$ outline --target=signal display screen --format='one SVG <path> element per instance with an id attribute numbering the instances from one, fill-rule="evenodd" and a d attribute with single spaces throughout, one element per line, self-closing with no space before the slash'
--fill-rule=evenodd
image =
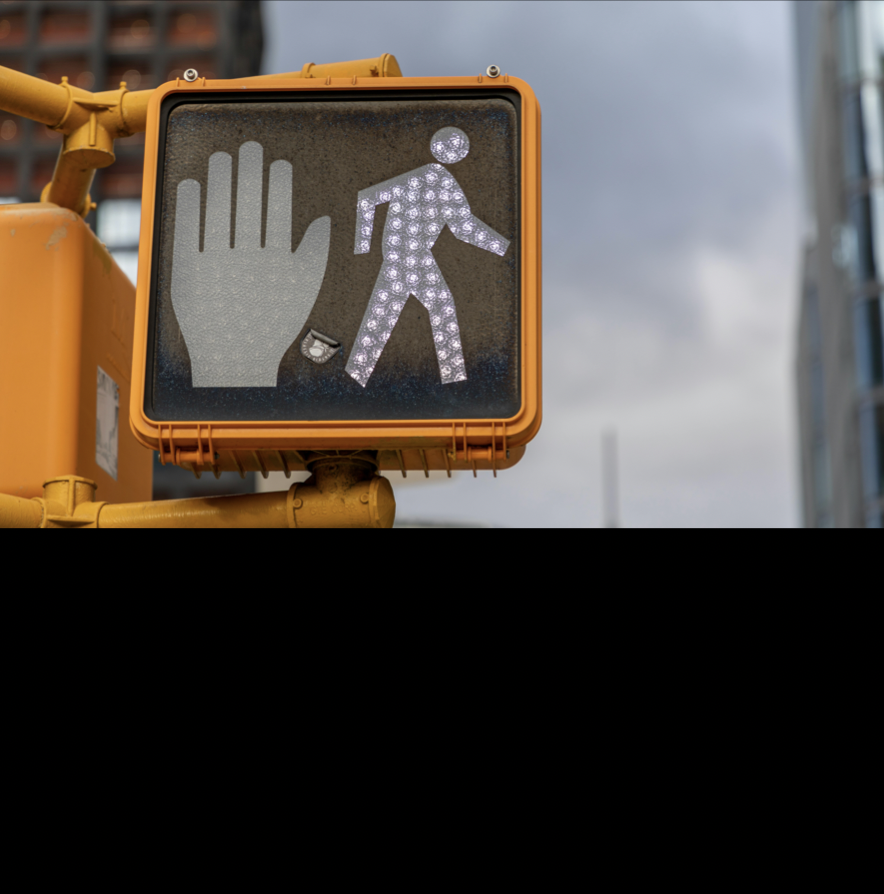
<path id="1" fill-rule="evenodd" d="M 144 411 L 150 418 L 168 421 L 386 420 L 510 418 L 520 410 L 520 97 L 504 88 L 479 95 L 466 91 L 306 94 L 258 93 L 166 98 L 161 114 Z"/>

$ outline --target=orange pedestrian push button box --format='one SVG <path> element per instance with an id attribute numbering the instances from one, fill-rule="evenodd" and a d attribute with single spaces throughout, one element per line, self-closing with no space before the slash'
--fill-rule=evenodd
<path id="1" fill-rule="evenodd" d="M 61 475 L 76 475 L 96 482 L 100 501 L 135 502 L 151 499 L 153 458 L 134 438 L 125 419 L 129 403 L 135 294 L 131 283 L 80 215 L 48 203 L 38 204 L 0 205 L 0 313 L 4 322 L 0 328 L 0 419 L 15 421 L 0 440 L 0 493 L 29 498 L 43 497 L 43 483 Z"/>
<path id="2" fill-rule="evenodd" d="M 504 469 L 518 461 L 541 424 L 540 326 L 541 318 L 540 111 L 533 91 L 520 79 L 503 77 L 409 79 L 388 77 L 170 83 L 154 92 L 148 112 L 131 412 L 132 429 L 142 443 L 160 452 L 162 460 L 199 470 L 301 470 L 308 451 L 377 450 L 381 469 Z"/>

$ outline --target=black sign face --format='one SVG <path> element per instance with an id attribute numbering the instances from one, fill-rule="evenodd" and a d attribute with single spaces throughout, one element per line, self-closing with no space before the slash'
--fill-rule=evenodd
<path id="1" fill-rule="evenodd" d="M 148 417 L 165 421 L 389 420 L 510 418 L 520 411 L 520 268 L 519 95 L 505 88 L 492 93 L 446 90 L 320 95 L 309 93 L 233 93 L 167 98 L 161 115 L 145 402 Z"/>

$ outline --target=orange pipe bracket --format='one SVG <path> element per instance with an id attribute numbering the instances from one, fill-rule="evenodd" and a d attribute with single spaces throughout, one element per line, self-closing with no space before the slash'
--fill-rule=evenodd
<path id="1" fill-rule="evenodd" d="M 94 208 L 89 193 L 95 170 L 109 166 L 115 161 L 114 140 L 145 131 L 147 110 L 152 90 L 130 92 L 124 81 L 117 90 L 94 93 L 70 85 L 66 77 L 57 85 L 0 65 L 0 109 L 44 124 L 65 136 L 52 180 L 41 193 L 41 201 L 53 203 L 85 217 Z M 400 77 L 401 72 L 394 56 L 385 54 L 377 58 L 322 65 L 307 64 L 298 72 L 244 79 L 256 82 L 281 78 L 352 77 Z"/>

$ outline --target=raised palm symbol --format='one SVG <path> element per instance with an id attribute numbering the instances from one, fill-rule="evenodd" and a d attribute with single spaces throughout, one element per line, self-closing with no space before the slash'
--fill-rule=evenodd
<path id="1" fill-rule="evenodd" d="M 234 248 L 230 243 L 232 160 L 228 153 L 214 153 L 209 160 L 204 247 L 200 252 L 200 183 L 185 179 L 178 186 L 172 273 L 172 303 L 190 355 L 194 387 L 276 387 L 280 361 L 305 324 L 316 300 L 326 272 L 330 235 L 330 217 L 320 217 L 310 224 L 296 251 L 292 253 L 292 164 L 278 159 L 270 167 L 265 246 L 261 247 L 263 172 L 263 147 L 256 142 L 247 142 L 240 147 Z"/>

